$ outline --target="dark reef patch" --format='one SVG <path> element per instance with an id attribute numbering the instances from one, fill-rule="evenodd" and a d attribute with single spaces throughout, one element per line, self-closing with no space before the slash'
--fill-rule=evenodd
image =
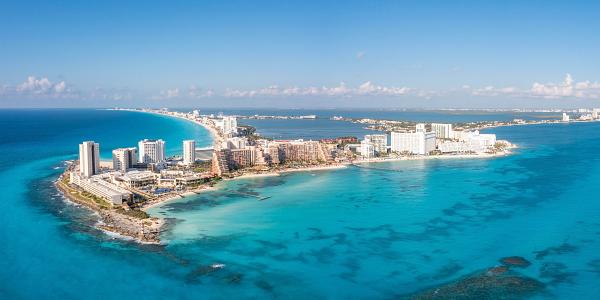
<path id="1" fill-rule="evenodd" d="M 587 264 L 590 269 L 589 270 L 589 271 L 598 275 L 599 277 L 600 275 L 600 259 L 596 259 L 591 261 Z"/>
<path id="2" fill-rule="evenodd" d="M 541 260 L 550 255 L 560 255 L 564 254 L 571 253 L 578 251 L 578 247 L 575 246 L 568 243 L 564 243 L 562 244 L 554 247 L 550 247 L 544 250 L 536 251 L 532 252 L 536 254 L 536 259 Z"/>
<path id="3" fill-rule="evenodd" d="M 531 265 L 531 263 L 526 259 L 522 257 L 518 256 L 512 256 L 508 257 L 505 257 L 501 259 L 500 260 L 501 263 L 507 266 L 525 268 Z"/>
<path id="4" fill-rule="evenodd" d="M 398 299 L 413 299 L 417 300 L 430 299 L 521 299 L 532 296 L 543 291 L 545 285 L 541 282 L 536 280 L 511 271 L 506 267 L 495 267 L 484 271 L 481 271 L 449 283 L 444 284 L 417 292 L 413 294 L 399 296 Z"/>
<path id="5" fill-rule="evenodd" d="M 571 283 L 573 282 L 573 277 L 577 274 L 574 272 L 569 272 L 568 268 L 565 264 L 557 262 L 548 262 L 544 263 L 540 269 L 540 273 L 539 277 L 541 278 L 548 279 L 550 284 Z"/>

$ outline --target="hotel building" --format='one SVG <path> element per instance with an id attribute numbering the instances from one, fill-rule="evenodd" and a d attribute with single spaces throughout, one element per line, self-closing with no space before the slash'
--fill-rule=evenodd
<path id="1" fill-rule="evenodd" d="M 99 144 L 92 141 L 85 141 L 79 145 L 79 170 L 82 177 L 87 178 L 99 173 L 100 167 Z"/>
<path id="2" fill-rule="evenodd" d="M 364 140 L 365 141 L 372 144 L 374 147 L 374 151 L 377 153 L 387 153 L 387 135 L 385 134 L 373 134 L 371 135 L 365 135 Z"/>
<path id="3" fill-rule="evenodd" d="M 186 165 L 190 165 L 194 164 L 196 159 L 195 146 L 195 141 L 193 140 L 184 140 L 183 143 L 183 164 Z"/>
<path id="4" fill-rule="evenodd" d="M 403 132 L 391 132 L 391 151 L 400 153 L 405 152 L 418 155 L 428 155 L 431 151 L 435 150 L 436 138 L 435 133 L 431 132 L 426 132 L 424 124 L 416 124 L 416 132 L 407 133 Z"/>
<path id="5" fill-rule="evenodd" d="M 165 161 L 165 143 L 162 139 L 156 140 L 145 139 L 138 142 L 139 154 L 139 161 L 143 163 L 160 163 Z"/>
<path id="6" fill-rule="evenodd" d="M 223 133 L 223 134 L 232 136 L 233 135 L 237 134 L 237 119 L 234 117 L 229 116 L 225 116 L 220 119 L 214 120 L 215 126 L 219 128 Z"/>
<path id="7" fill-rule="evenodd" d="M 375 148 L 374 144 L 365 140 L 363 140 L 360 145 L 360 153 L 363 158 L 373 158 L 375 155 Z"/>
<path id="8" fill-rule="evenodd" d="M 127 190 L 105 180 L 102 175 L 95 175 L 89 178 L 85 178 L 74 172 L 70 172 L 70 183 L 78 186 L 87 192 L 104 199 L 111 205 L 120 205 L 124 202 L 131 201 L 133 198 L 133 194 Z"/>
<path id="9" fill-rule="evenodd" d="M 448 124 L 432 123 L 431 126 L 432 130 L 435 134 L 436 138 L 443 139 L 451 139 L 452 135 L 452 124 Z"/>
<path id="10" fill-rule="evenodd" d="M 113 167 L 114 170 L 125 171 L 133 167 L 137 162 L 137 150 L 134 146 L 129 148 L 119 148 L 112 151 Z"/>
<path id="11" fill-rule="evenodd" d="M 222 148 L 225 149 L 245 149 L 248 144 L 248 139 L 244 137 L 231 137 L 233 138 L 229 138 L 222 142 Z"/>

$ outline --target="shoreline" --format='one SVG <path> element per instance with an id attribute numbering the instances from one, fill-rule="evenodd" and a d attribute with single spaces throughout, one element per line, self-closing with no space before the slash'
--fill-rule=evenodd
<path id="1" fill-rule="evenodd" d="M 162 216 L 151 216 L 146 219 L 139 219 L 108 209 L 103 208 L 78 198 L 72 194 L 71 187 L 65 186 L 63 180 L 64 172 L 54 184 L 67 200 L 73 203 L 82 205 L 98 214 L 99 222 L 93 226 L 109 235 L 114 235 L 143 244 L 160 244 L 160 234 L 166 222 Z M 323 171 L 344 169 L 354 165 L 369 163 L 375 163 L 420 160 L 447 159 L 486 159 L 506 156 L 512 154 L 511 150 L 518 147 L 508 142 L 508 147 L 503 151 L 495 153 L 462 154 L 450 155 L 406 156 L 350 160 L 328 165 L 312 165 L 294 168 L 289 167 L 262 172 L 234 175 L 230 178 L 224 178 L 223 181 L 228 181 L 266 177 L 280 176 L 287 173 Z M 146 212 L 150 209 L 160 206 L 175 200 L 183 199 L 221 188 L 213 185 L 205 185 L 183 192 L 169 194 L 149 201 L 141 205 L 140 210 Z M 146 110 L 130 109 L 107 109 L 111 110 L 119 110 L 151 114 L 174 118 L 190 122 L 207 130 L 211 134 L 213 148 L 217 146 L 223 138 L 216 128 L 207 124 L 181 116 Z"/>
<path id="2" fill-rule="evenodd" d="M 222 138 L 217 129 L 213 127 L 198 121 L 175 115 L 158 113 L 153 111 L 144 110 L 138 109 L 108 109 L 106 110 L 119 111 L 123 111 L 143 113 L 174 118 L 182 120 L 187 121 L 200 126 L 207 130 L 210 134 L 212 139 L 212 144 L 213 149 L 217 145 L 219 140 Z"/>
<path id="3" fill-rule="evenodd" d="M 489 159 L 502 157 L 511 155 L 514 153 L 508 150 L 500 153 L 469 154 L 449 155 L 412 156 L 392 158 L 372 159 L 360 160 L 340 163 L 336 165 L 324 166 L 314 166 L 303 168 L 291 168 L 263 173 L 249 174 L 244 174 L 230 178 L 223 179 L 223 181 L 232 181 L 246 179 L 253 179 L 265 177 L 275 177 L 290 173 L 318 171 L 330 171 L 344 169 L 357 164 L 377 163 L 409 161 L 430 160 L 434 160 L 439 159 L 443 160 L 450 159 Z M 142 210 L 146 211 L 151 208 L 157 207 L 172 201 L 184 199 L 188 197 L 219 189 L 215 185 L 201 189 L 174 195 L 151 203 L 143 206 Z M 519 147 L 513 145 L 510 149 L 515 149 Z"/>
<path id="4" fill-rule="evenodd" d="M 53 183 L 65 201 L 68 201 L 74 205 L 79 205 L 94 212 L 98 217 L 98 221 L 93 227 L 106 233 L 111 236 L 113 236 L 127 240 L 132 240 L 141 244 L 161 244 L 160 238 L 160 234 L 165 222 L 164 218 L 152 217 L 142 219 L 126 215 L 113 210 L 112 208 L 106 209 L 85 200 L 79 198 L 79 193 L 63 182 L 64 173 Z"/>
<path id="5" fill-rule="evenodd" d="M 333 165 L 313 166 L 309 166 L 301 168 L 288 168 L 260 173 L 249 173 L 222 179 L 228 181 L 266 177 L 280 176 L 286 173 L 318 171 L 342 169 L 355 164 L 391 162 L 401 161 L 416 160 L 449 159 L 486 159 L 506 156 L 512 154 L 511 149 L 519 148 L 516 145 L 509 143 L 509 147 L 502 152 L 494 153 L 467 154 L 447 155 L 410 156 L 379 158 L 365 159 L 342 162 Z M 172 201 L 181 199 L 217 189 L 215 186 L 211 186 L 194 190 L 187 192 L 174 194 L 164 198 L 155 200 L 148 204 L 143 206 L 141 210 L 146 211 L 150 209 Z M 169 114 L 165 114 L 153 111 L 134 109 L 109 109 L 112 110 L 120 110 L 134 112 L 138 112 L 170 117 L 190 122 L 203 127 L 208 130 L 213 138 L 213 148 L 217 144 L 217 140 L 222 138 L 215 128 L 203 123 L 183 117 Z M 522 125 L 532 125 L 530 124 L 519 124 Z"/>

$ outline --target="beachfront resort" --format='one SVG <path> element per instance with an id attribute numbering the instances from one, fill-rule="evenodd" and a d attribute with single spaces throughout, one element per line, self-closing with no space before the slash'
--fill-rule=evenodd
<path id="1" fill-rule="evenodd" d="M 283 172 L 344 167 L 351 164 L 392 160 L 460 157 L 486 157 L 505 154 L 511 146 L 510 142 L 497 140 L 495 134 L 483 134 L 478 131 L 454 131 L 451 124 L 416 124 L 414 130 L 406 132 L 372 133 L 360 138 L 351 136 L 337 137 L 318 140 L 275 140 L 262 136 L 252 127 L 239 125 L 236 116 L 204 115 L 197 110 L 190 112 L 172 112 L 166 109 L 156 110 L 143 109 L 134 111 L 171 116 L 193 122 L 208 129 L 214 139 L 211 147 L 197 147 L 195 140 L 183 140 L 181 154 L 168 157 L 166 153 L 166 142 L 161 139 L 145 139 L 138 141 L 137 146 L 128 145 L 112 150 L 112 160 L 102 160 L 100 156 L 100 143 L 93 141 L 84 141 L 79 146 L 79 158 L 77 162 L 70 162 L 57 184 L 67 197 L 94 210 L 101 211 L 105 225 L 103 229 L 139 238 L 144 241 L 158 242 L 161 221 L 150 217 L 143 211 L 152 205 L 198 193 L 210 188 L 219 180 L 247 176 L 277 175 Z"/>
<path id="2" fill-rule="evenodd" d="M 108 206 L 129 209 L 142 208 L 149 204 L 180 197 L 203 190 L 222 178 L 230 178 L 246 175 L 266 174 L 308 168 L 324 168 L 364 162 L 463 155 L 481 156 L 505 152 L 510 145 L 507 141 L 497 141 L 495 134 L 483 134 L 478 131 L 454 131 L 451 124 L 417 124 L 412 132 L 395 132 L 365 135 L 361 141 L 356 137 L 341 137 L 318 140 L 274 140 L 262 137 L 247 126 L 238 126 L 236 117 L 228 116 L 201 115 L 198 109 L 189 113 L 173 112 L 164 109 L 140 111 L 172 116 L 189 120 L 209 129 L 215 139 L 212 147 L 197 148 L 195 140 L 184 140 L 182 146 L 183 154 L 167 158 L 165 151 L 165 141 L 145 139 L 139 141 L 137 147 L 125 147 L 112 150 L 112 161 L 102 161 L 100 157 L 100 144 L 93 141 L 86 141 L 79 145 L 79 161 L 68 168 L 68 184 L 105 201 Z"/>

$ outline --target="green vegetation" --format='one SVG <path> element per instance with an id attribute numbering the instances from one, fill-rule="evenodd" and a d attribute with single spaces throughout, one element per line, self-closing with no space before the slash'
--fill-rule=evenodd
<path id="1" fill-rule="evenodd" d="M 497 142 L 494 144 L 493 151 L 494 152 L 500 152 L 504 151 L 508 148 L 508 144 L 507 144 L 503 142 Z"/>
<path id="2" fill-rule="evenodd" d="M 193 171 L 199 173 L 210 171 L 211 167 L 211 161 L 207 161 L 209 162 L 204 162 L 196 163 L 194 166 Z"/>
<path id="3" fill-rule="evenodd" d="M 110 208 L 110 206 L 107 202 L 107 201 L 102 198 L 96 196 L 90 193 L 85 191 L 82 191 L 78 193 L 80 196 L 88 201 L 90 201 L 103 208 Z"/>
<path id="4" fill-rule="evenodd" d="M 116 211 L 121 214 L 129 216 L 140 219 L 146 219 L 150 217 L 145 211 L 139 210 L 126 210 L 122 208 L 117 208 Z"/>

